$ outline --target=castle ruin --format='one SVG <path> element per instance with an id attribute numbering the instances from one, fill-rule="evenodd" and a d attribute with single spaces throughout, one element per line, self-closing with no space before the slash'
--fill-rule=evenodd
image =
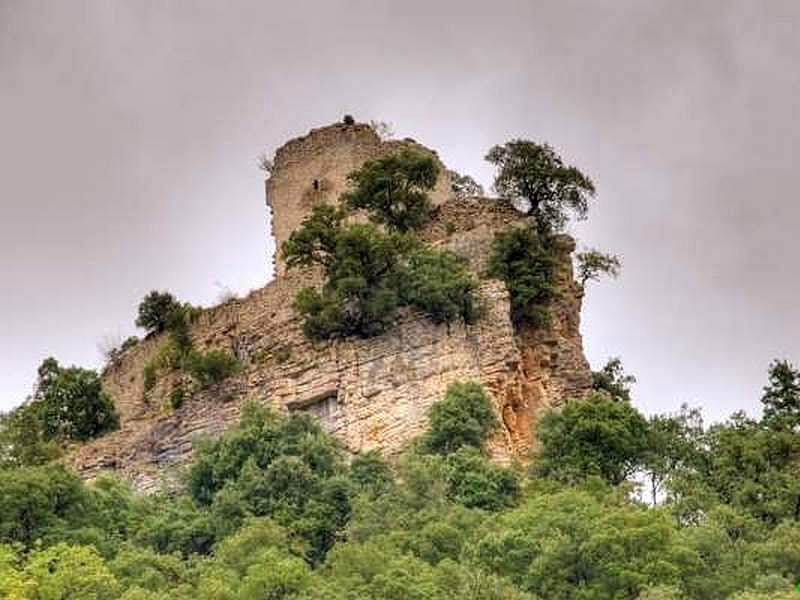
<path id="1" fill-rule="evenodd" d="M 589 391 L 592 375 L 583 353 L 580 331 L 581 293 L 573 278 L 571 255 L 575 243 L 567 236 L 560 236 L 557 292 L 551 306 L 552 326 L 545 328 L 517 328 L 511 323 L 509 297 L 503 282 L 482 277 L 479 291 L 486 313 L 473 325 L 438 325 L 410 309 L 403 309 L 397 323 L 380 337 L 312 342 L 305 338 L 292 305 L 295 293 L 316 279 L 307 273 L 287 269 L 276 255 L 274 280 L 252 294 L 203 311 L 191 327 L 197 348 L 230 350 L 244 365 L 242 372 L 221 383 L 195 392 L 179 409 L 165 409 L 170 390 L 187 376 L 179 372 L 163 374 L 154 388 L 145 393 L 143 367 L 163 342 L 162 336 L 149 337 L 127 351 L 103 373 L 104 386 L 114 399 L 122 423 L 119 430 L 74 450 L 69 460 L 82 476 L 89 479 L 104 471 L 114 471 L 144 491 L 154 489 L 163 475 L 190 460 L 193 439 L 200 435 L 217 435 L 237 421 L 244 402 L 254 400 L 280 411 L 308 411 L 352 453 L 378 448 L 388 455 L 396 454 L 427 427 L 427 411 L 454 381 L 479 380 L 489 392 L 501 423 L 488 448 L 501 463 L 526 456 L 532 442 L 531 428 L 543 410 Z M 335 203 L 346 187 L 346 176 L 364 162 L 408 146 L 437 155 L 412 140 L 382 141 L 369 125 L 340 123 L 311 131 L 279 148 L 265 189 L 277 249 L 318 202 Z M 482 276 L 494 233 L 520 223 L 520 215 L 507 203 L 493 199 L 455 199 L 445 168 L 430 197 L 436 207 L 434 217 L 421 233 L 427 241 L 465 256 L 473 272 Z"/>

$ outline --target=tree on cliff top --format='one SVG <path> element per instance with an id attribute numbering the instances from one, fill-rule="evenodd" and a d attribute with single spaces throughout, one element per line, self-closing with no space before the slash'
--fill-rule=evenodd
<path id="1" fill-rule="evenodd" d="M 428 220 L 432 206 L 427 193 L 435 186 L 439 173 L 439 168 L 434 158 L 428 154 L 413 150 L 408 149 L 377 159 L 368 161 L 347 177 L 352 189 L 343 195 L 343 200 L 350 208 L 366 210 L 374 222 L 382 224 L 391 230 L 402 232 L 418 229 Z"/>
<path id="2" fill-rule="evenodd" d="M 486 156 L 486 160 L 497 166 L 498 170 L 494 183 L 495 189 L 500 196 L 512 201 L 523 202 L 527 205 L 526 212 L 536 218 L 541 230 L 554 231 L 563 228 L 568 219 L 567 212 L 572 210 L 579 219 L 585 218 L 588 208 L 588 200 L 596 193 L 592 180 L 572 166 L 567 166 L 553 148 L 547 144 L 538 144 L 528 140 L 514 139 L 505 144 L 492 147 Z"/>
<path id="3" fill-rule="evenodd" d="M 176 311 L 181 308 L 181 305 L 173 295 L 167 292 L 160 292 L 154 290 L 147 294 L 138 307 L 138 317 L 136 321 L 136 325 L 144 329 L 150 334 L 163 332 L 167 329 Z"/>

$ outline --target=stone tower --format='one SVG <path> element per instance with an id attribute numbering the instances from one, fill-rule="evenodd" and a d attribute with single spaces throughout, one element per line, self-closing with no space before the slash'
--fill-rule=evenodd
<path id="1" fill-rule="evenodd" d="M 285 274 L 285 266 L 280 255 L 281 245 L 310 213 L 313 206 L 321 202 L 336 204 L 340 196 L 347 188 L 346 176 L 368 160 L 381 157 L 404 148 L 412 148 L 431 154 L 438 160 L 436 153 L 410 139 L 386 141 L 381 140 L 372 127 L 365 124 L 336 124 L 312 130 L 309 134 L 289 141 L 276 151 L 271 175 L 266 182 L 266 203 L 271 212 L 271 233 L 275 241 L 275 275 Z M 440 161 L 440 175 L 436 187 L 430 194 L 432 202 L 436 205 L 443 203 L 452 197 L 449 178 Z"/>

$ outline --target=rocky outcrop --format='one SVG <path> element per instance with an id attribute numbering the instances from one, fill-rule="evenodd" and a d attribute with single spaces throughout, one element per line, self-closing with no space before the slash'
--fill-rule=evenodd
<path id="1" fill-rule="evenodd" d="M 508 292 L 502 282 L 481 278 L 480 295 L 486 311 L 476 325 L 436 325 L 415 311 L 405 310 L 391 330 L 378 337 L 313 343 L 304 337 L 291 303 L 297 290 L 314 282 L 313 276 L 293 271 L 282 273 L 265 287 L 243 298 L 203 311 L 191 328 L 198 347 L 225 349 L 235 354 L 245 366 L 241 373 L 219 385 L 195 393 L 177 410 L 166 409 L 169 392 L 182 376 L 178 372 L 161 377 L 154 390 L 144 393 L 143 366 L 164 340 L 152 337 L 126 352 L 106 372 L 103 380 L 121 415 L 121 429 L 74 451 L 69 460 L 86 479 L 106 470 L 116 471 L 144 490 L 152 489 L 162 477 L 191 458 L 192 441 L 199 435 L 217 435 L 237 420 L 243 403 L 251 400 L 285 411 L 309 411 L 353 453 L 378 448 L 391 455 L 400 451 L 427 426 L 427 411 L 453 381 L 478 380 L 489 390 L 502 424 L 489 446 L 498 461 L 525 457 L 531 445 L 531 428 L 541 411 L 570 397 L 584 395 L 591 386 L 591 373 L 583 354 L 579 326 L 581 298 L 572 276 L 571 254 L 575 243 L 565 235 L 559 239 L 560 264 L 556 297 L 552 304 L 553 325 L 546 329 L 516 329 L 510 320 Z M 364 126 L 338 125 L 313 132 L 279 151 L 268 188 L 275 217 L 273 229 L 279 239 L 296 227 L 311 207 L 290 202 L 302 202 L 301 181 L 328 181 L 333 191 L 344 185 L 344 175 L 379 148 L 384 152 L 387 145 Z M 454 200 L 442 184 L 437 189 L 436 214 L 422 234 L 427 241 L 465 255 L 474 273 L 482 275 L 494 233 L 520 223 L 519 215 L 508 204 L 488 199 Z M 323 149 L 335 145 L 335 153 L 328 157 Z M 282 215 L 280 207 L 293 209 L 293 215 Z"/>

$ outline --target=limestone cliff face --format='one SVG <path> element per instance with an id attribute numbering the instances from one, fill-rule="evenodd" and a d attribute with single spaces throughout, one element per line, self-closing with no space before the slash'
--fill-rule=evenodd
<path id="1" fill-rule="evenodd" d="M 380 448 L 389 455 L 400 451 L 427 426 L 427 411 L 453 381 L 478 380 L 489 390 L 502 424 L 489 446 L 494 457 L 501 462 L 525 457 L 533 439 L 531 429 L 542 409 L 560 404 L 565 398 L 583 396 L 591 386 L 591 373 L 583 353 L 579 326 L 581 298 L 573 279 L 571 257 L 575 242 L 563 235 L 559 240 L 560 264 L 556 297 L 552 305 L 553 325 L 546 329 L 515 329 L 509 317 L 509 296 L 503 282 L 482 278 L 480 292 L 486 311 L 476 325 L 436 325 L 418 313 L 406 309 L 392 330 L 376 338 L 310 343 L 304 336 L 291 304 L 297 290 L 314 282 L 312 276 L 278 267 L 278 276 L 260 291 L 203 312 L 191 328 L 197 346 L 232 351 L 246 366 L 240 374 L 214 387 L 199 391 L 175 411 L 164 409 L 170 390 L 183 376 L 178 373 L 162 376 L 153 390 L 144 393 L 143 366 L 164 340 L 155 336 L 124 353 L 104 374 L 104 385 L 114 399 L 121 418 L 121 429 L 78 449 L 69 459 L 84 477 L 90 478 L 105 470 L 116 471 L 144 491 L 153 488 L 164 474 L 190 459 L 192 440 L 199 435 L 216 435 L 237 421 L 243 403 L 251 399 L 283 411 L 307 411 L 317 416 L 325 429 L 337 436 L 351 452 Z M 273 213 L 273 231 L 279 243 L 287 237 L 317 201 L 334 201 L 344 188 L 346 174 L 369 158 L 415 142 L 383 143 L 364 125 L 337 125 L 315 131 L 279 149 L 267 191 Z M 520 223 L 519 215 L 507 204 L 491 200 L 457 200 L 451 197 L 447 180 L 441 179 L 433 195 L 437 213 L 422 235 L 429 241 L 463 254 L 476 274 L 482 274 L 494 233 Z"/>

